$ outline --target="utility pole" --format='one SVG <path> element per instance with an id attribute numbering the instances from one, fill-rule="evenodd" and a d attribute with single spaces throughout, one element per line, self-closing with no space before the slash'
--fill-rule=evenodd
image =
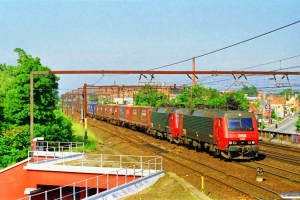
<path id="1" fill-rule="evenodd" d="M 84 129 L 85 129 L 84 134 L 84 141 L 86 142 L 88 141 L 87 128 L 87 93 L 86 88 L 87 90 L 87 85 L 88 84 L 84 83 L 83 90 L 83 113 Z"/>
<path id="2" fill-rule="evenodd" d="M 195 67 L 196 69 L 195 62 L 195 58 L 192 58 L 192 71 L 195 72 Z M 195 76 L 197 75 L 193 74 L 192 77 L 192 86 L 195 86 L 196 84 Z"/>

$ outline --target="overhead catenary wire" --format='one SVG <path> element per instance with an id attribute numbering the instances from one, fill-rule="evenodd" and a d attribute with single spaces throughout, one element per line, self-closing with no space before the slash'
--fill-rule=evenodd
<path id="1" fill-rule="evenodd" d="M 191 60 L 194 58 L 198 58 L 224 50 L 238 45 L 244 43 L 258 38 L 269 34 L 280 30 L 296 24 L 300 22 L 300 20 L 295 22 L 281 27 L 270 31 L 259 35 L 242 41 L 225 47 L 209 52 L 204 54 L 187 59 L 177 62 L 166 65 L 160 67 L 149 69 L 150 70 L 154 70 L 168 67 L 174 65 L 189 61 L 190 60 Z M 257 67 L 264 65 L 275 63 L 280 61 L 280 62 L 285 60 L 297 57 L 299 57 L 300 55 L 298 55 L 296 56 L 291 57 L 284 59 L 282 59 L 278 61 L 275 61 L 254 66 L 246 68 L 240 69 L 242 70 Z M 94 84 L 94 85 L 101 81 L 101 80 L 104 76 L 104 75 Z M 212 78 L 214 76 L 208 76 L 208 79 Z M 110 76 L 120 76 L 118 75 L 107 75 Z M 284 68 L 284 69 L 288 69 L 289 68 Z M 279 69 L 282 70 L 284 70 L 283 69 Z M 296 68 L 295 66 L 294 68 Z"/>
<path id="2" fill-rule="evenodd" d="M 198 58 L 209 55 L 210 54 L 217 53 L 215 52 L 221 51 L 246 42 L 253 40 L 258 38 L 269 34 L 280 30 L 296 24 L 300 22 L 300 21 L 296 21 L 296 22 L 289 24 L 279 28 L 273 30 L 262 34 L 248 39 L 242 41 L 225 47 L 209 52 L 204 54 L 187 59 L 170 64 L 155 68 L 149 70 L 154 70 L 168 67 L 174 65 L 189 61 L 195 58 Z"/>

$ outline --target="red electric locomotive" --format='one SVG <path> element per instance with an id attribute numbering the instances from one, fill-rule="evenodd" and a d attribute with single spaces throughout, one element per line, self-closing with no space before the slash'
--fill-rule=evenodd
<path id="1" fill-rule="evenodd" d="M 187 146 L 188 148 L 193 147 L 200 149 L 206 149 L 215 154 L 216 155 L 220 155 L 228 159 L 251 159 L 257 157 L 259 148 L 258 143 L 259 136 L 255 117 L 252 113 L 244 111 L 226 111 L 222 110 L 196 109 L 191 109 L 181 108 L 172 110 L 169 115 L 168 126 L 168 138 L 170 142 L 175 142 Z"/>

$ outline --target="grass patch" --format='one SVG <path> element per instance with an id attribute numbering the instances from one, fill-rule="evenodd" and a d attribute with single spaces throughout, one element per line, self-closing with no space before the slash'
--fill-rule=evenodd
<path id="1" fill-rule="evenodd" d="M 88 142 L 86 142 L 84 143 L 85 151 L 88 152 L 94 151 L 98 150 L 99 146 L 99 144 L 97 143 L 102 142 L 97 138 L 96 138 L 95 134 L 92 132 L 88 130 Z M 85 130 L 83 126 L 81 124 L 73 123 L 73 127 L 72 127 L 74 131 L 74 137 L 73 141 L 76 142 L 84 142 L 84 134 Z"/>

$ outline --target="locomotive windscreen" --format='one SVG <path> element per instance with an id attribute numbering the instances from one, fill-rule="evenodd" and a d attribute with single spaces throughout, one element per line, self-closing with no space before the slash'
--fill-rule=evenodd
<path id="1" fill-rule="evenodd" d="M 252 118 L 228 118 L 228 130 L 231 131 L 252 131 L 254 130 Z"/>

